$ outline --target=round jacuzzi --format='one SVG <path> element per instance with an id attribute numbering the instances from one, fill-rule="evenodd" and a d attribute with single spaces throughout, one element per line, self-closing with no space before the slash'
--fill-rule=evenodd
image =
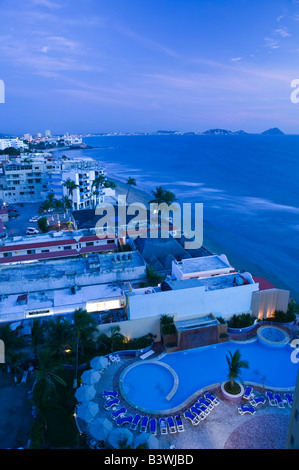
<path id="1" fill-rule="evenodd" d="M 288 344 L 290 339 L 288 333 L 281 328 L 280 328 L 276 326 L 261 326 L 257 331 L 257 335 L 260 342 L 266 345 L 274 347 L 283 347 Z"/>

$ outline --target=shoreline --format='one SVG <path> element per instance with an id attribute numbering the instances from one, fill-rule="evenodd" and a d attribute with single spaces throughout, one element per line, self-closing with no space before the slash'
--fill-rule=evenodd
<path id="1" fill-rule="evenodd" d="M 228 260 L 235 269 L 241 271 L 248 271 L 253 276 L 265 278 L 276 287 L 282 289 L 290 291 L 290 298 L 299 298 L 299 293 L 295 291 L 291 292 L 290 287 L 285 284 L 275 275 L 267 271 L 261 266 L 255 264 L 246 257 L 239 254 L 233 249 L 229 247 L 225 243 L 221 243 L 224 237 L 215 226 L 204 220 L 203 247 L 214 254 L 224 254 L 227 256 Z M 153 196 L 143 188 L 131 186 L 128 201 L 128 203 L 139 202 L 148 207 L 149 202 Z M 107 175 L 108 179 L 112 181 L 117 185 L 115 189 L 116 196 L 120 195 L 127 194 L 128 187 L 125 181 L 121 181 L 118 177 Z"/>

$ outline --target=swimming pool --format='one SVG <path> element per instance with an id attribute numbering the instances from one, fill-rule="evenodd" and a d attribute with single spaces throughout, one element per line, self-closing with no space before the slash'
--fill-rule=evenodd
<path id="1" fill-rule="evenodd" d="M 138 362 L 136 366 L 130 366 L 123 371 L 120 377 L 120 390 L 126 400 L 133 406 L 141 411 L 146 412 L 150 411 L 160 413 L 173 412 L 187 402 L 202 389 L 211 385 L 218 384 L 227 379 L 228 368 L 226 358 L 229 349 L 233 354 L 238 348 L 243 359 L 249 361 L 249 369 L 242 369 L 241 380 L 256 384 L 264 384 L 268 389 L 285 388 L 294 388 L 299 368 L 299 364 L 291 362 L 291 353 L 293 349 L 288 345 L 283 348 L 270 348 L 256 340 L 252 342 L 244 344 L 229 342 L 167 354 L 156 361 Z M 177 387 L 174 393 L 170 394 L 175 384 L 177 379 Z"/>

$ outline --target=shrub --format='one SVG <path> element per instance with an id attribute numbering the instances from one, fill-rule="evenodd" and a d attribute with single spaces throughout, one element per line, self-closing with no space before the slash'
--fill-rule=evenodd
<path id="1" fill-rule="evenodd" d="M 252 315 L 249 313 L 243 313 L 238 315 L 234 314 L 228 322 L 228 327 L 233 328 L 240 329 L 238 328 L 243 328 L 251 326 L 254 322 L 256 318 Z"/>
<path id="2" fill-rule="evenodd" d="M 296 314 L 292 310 L 288 310 L 286 313 L 280 310 L 276 310 L 273 316 L 269 318 L 266 318 L 265 321 L 271 321 L 281 323 L 289 323 L 293 322 L 296 318 Z"/>
<path id="3" fill-rule="evenodd" d="M 160 321 L 161 331 L 163 335 L 168 335 L 175 334 L 176 332 L 176 328 L 174 322 L 174 317 L 166 314 L 165 315 L 161 315 Z"/>
<path id="4" fill-rule="evenodd" d="M 49 231 L 48 225 L 47 222 L 47 217 L 41 217 L 40 219 L 39 217 L 37 224 L 38 224 L 38 228 L 43 232 L 41 233 L 45 233 Z"/>

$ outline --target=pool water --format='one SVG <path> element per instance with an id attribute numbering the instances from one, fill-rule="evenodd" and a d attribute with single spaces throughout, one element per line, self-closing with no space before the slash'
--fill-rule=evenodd
<path id="1" fill-rule="evenodd" d="M 174 385 L 174 376 L 164 367 L 150 363 L 140 363 L 140 366 L 123 371 L 123 388 L 124 392 L 128 391 L 128 397 L 132 404 L 146 410 L 167 411 L 176 409 L 197 391 L 207 386 L 220 383 L 227 379 L 228 369 L 226 358 L 228 351 L 234 352 L 239 349 L 242 360 L 248 361 L 250 369 L 242 369 L 241 379 L 249 382 L 263 384 L 268 388 L 287 388 L 295 386 L 299 368 L 299 364 L 291 361 L 292 348 L 288 345 L 283 348 L 270 348 L 258 341 L 242 344 L 229 342 L 167 354 L 158 361 L 171 367 L 177 375 L 179 380 L 178 387 L 173 396 L 168 401 L 166 397 Z"/>
<path id="2" fill-rule="evenodd" d="M 285 339 L 285 335 L 284 332 L 281 331 L 276 328 L 268 327 L 269 328 L 264 328 L 261 334 L 265 339 L 274 342 L 280 342 L 284 340 Z"/>

